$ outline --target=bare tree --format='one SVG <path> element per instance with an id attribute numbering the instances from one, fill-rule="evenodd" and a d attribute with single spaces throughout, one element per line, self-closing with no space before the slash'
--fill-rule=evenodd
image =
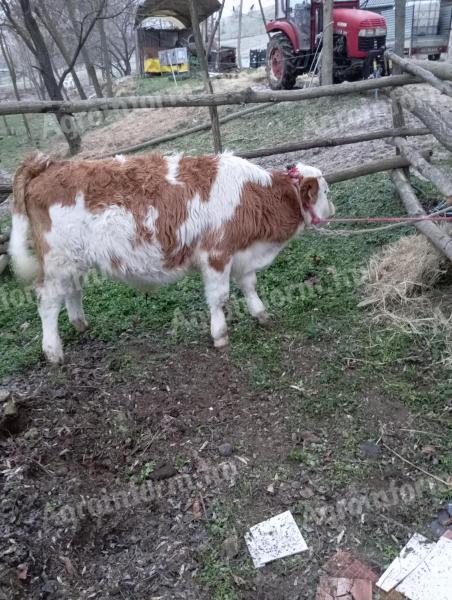
<path id="1" fill-rule="evenodd" d="M 16 99 L 19 101 L 21 100 L 21 96 L 18 88 L 17 81 L 17 74 L 15 65 L 14 60 L 9 48 L 8 42 L 4 34 L 2 27 L 0 27 L 0 48 L 5 62 L 7 66 L 13 88 Z M 25 130 L 30 141 L 32 140 L 32 137 L 28 121 L 26 116 L 22 114 L 22 119 L 24 124 Z M 4 119 L 5 123 L 6 126 L 6 119 Z"/>
<path id="2" fill-rule="evenodd" d="M 129 10 L 124 10 L 124 12 L 115 19 L 111 19 L 108 23 L 108 41 L 111 55 L 115 59 L 112 66 L 116 68 L 121 75 L 127 76 L 132 73 L 131 59 L 135 50 L 135 44 L 134 23 L 135 11 Z"/>
<path id="3" fill-rule="evenodd" d="M 94 88 L 97 97 L 102 99 L 103 95 L 101 86 L 98 79 L 96 70 L 90 55 L 87 45 L 84 45 L 81 50 L 81 56 L 83 60 L 88 77 Z M 81 23 L 78 19 L 77 12 L 77 8 L 73 0 L 66 0 L 66 4 L 67 6 L 69 19 L 74 33 L 78 36 L 81 25 Z"/>
<path id="4" fill-rule="evenodd" d="M 102 57 L 103 69 L 106 81 L 106 91 L 107 97 L 113 97 L 112 66 L 111 55 L 108 47 L 108 43 L 105 28 L 104 20 L 100 19 L 98 22 L 98 27 L 100 38 L 101 55 Z"/>
<path id="5" fill-rule="evenodd" d="M 218 13 L 218 15 L 212 28 L 210 35 L 207 46 L 206 51 L 207 58 L 210 58 L 209 57 L 218 28 L 221 21 L 222 16 L 225 5 L 226 0 L 222 0 L 222 3 Z"/>
<path id="6" fill-rule="evenodd" d="M 50 99 L 60 101 L 64 99 L 61 89 L 67 72 L 57 81 L 48 47 L 33 12 L 30 0 L 19 0 L 14 4 L 6 0 L 0 0 L 0 5 L 10 26 L 22 39 L 34 56 L 38 64 L 37 66 L 42 75 Z M 71 154 L 75 154 L 80 150 L 81 140 L 74 117 L 70 114 L 64 115 L 57 113 L 57 119 L 68 143 Z M 73 60 L 75 65 L 76 56 Z"/>
<path id="7" fill-rule="evenodd" d="M 41 2 L 37 12 L 43 24 L 53 39 L 57 47 L 65 61 L 67 66 L 71 65 L 72 58 L 69 50 L 66 46 L 60 33 L 59 28 L 55 26 L 55 17 L 50 14 L 45 2 Z M 70 71 L 75 86 L 81 99 L 87 99 L 87 96 L 79 79 L 74 65 Z"/>

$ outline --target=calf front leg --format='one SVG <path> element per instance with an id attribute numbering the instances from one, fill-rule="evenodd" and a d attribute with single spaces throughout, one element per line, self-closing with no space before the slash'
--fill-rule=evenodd
<path id="1" fill-rule="evenodd" d="M 202 271 L 205 289 L 206 300 L 210 310 L 211 320 L 211 334 L 215 348 L 223 348 L 227 346 L 229 342 L 226 319 L 223 308 L 229 298 L 230 276 L 231 266 L 229 262 L 222 271 L 213 268 L 207 264 L 203 267 Z"/>
<path id="2" fill-rule="evenodd" d="M 248 309 L 252 317 L 256 318 L 261 325 L 265 325 L 269 323 L 270 317 L 263 303 L 257 293 L 256 289 L 257 279 L 256 272 L 254 271 L 237 278 L 237 282 L 244 295 Z"/>
<path id="3" fill-rule="evenodd" d="M 55 364 L 63 362 L 63 349 L 61 340 L 58 329 L 58 317 L 64 298 L 64 294 L 56 293 L 52 285 L 45 285 L 37 289 L 38 303 L 38 309 L 42 324 L 42 349 L 48 361 Z"/>

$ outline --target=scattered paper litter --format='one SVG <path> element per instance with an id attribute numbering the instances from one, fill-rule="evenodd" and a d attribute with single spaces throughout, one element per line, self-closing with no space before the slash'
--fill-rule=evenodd
<path id="1" fill-rule="evenodd" d="M 251 527 L 245 536 L 246 543 L 255 567 L 259 568 L 276 559 L 286 557 L 307 550 L 307 545 L 290 511 L 287 511 Z"/>
<path id="2" fill-rule="evenodd" d="M 443 537 L 436 543 L 430 543 L 421 535 L 415 534 L 410 540 L 379 580 L 376 585 L 385 591 L 394 589 L 410 600 L 450 600 L 452 587 L 452 571 L 450 566 L 452 562 L 452 540 L 447 537 Z"/>

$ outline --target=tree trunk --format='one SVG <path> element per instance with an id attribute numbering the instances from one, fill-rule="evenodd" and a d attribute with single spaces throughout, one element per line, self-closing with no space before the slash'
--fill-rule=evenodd
<path id="1" fill-rule="evenodd" d="M 107 97 L 113 97 L 112 65 L 111 59 L 111 55 L 108 46 L 108 42 L 105 29 L 104 20 L 99 18 L 98 23 L 98 28 L 100 36 L 101 46 L 101 51 L 104 65 L 105 69 L 106 89 L 106 93 Z"/>
<path id="2" fill-rule="evenodd" d="M 331 85 L 333 82 L 333 0 L 324 0 L 323 5 L 323 25 L 322 48 L 321 79 L 321 85 Z"/>
<path id="3" fill-rule="evenodd" d="M 395 36 L 394 53 L 402 58 L 404 56 L 405 42 L 405 22 L 406 0 L 395 0 Z M 402 68 L 397 64 L 393 64 L 393 73 L 398 74 L 402 73 Z"/>
<path id="4" fill-rule="evenodd" d="M 237 65 L 239 69 L 242 69 L 241 48 L 242 28 L 243 6 L 243 0 L 240 0 L 239 9 L 238 22 L 238 26 L 237 49 Z"/>
<path id="5" fill-rule="evenodd" d="M 207 58 L 205 54 L 205 49 L 202 41 L 202 37 L 200 29 L 197 9 L 196 4 L 196 0 L 189 0 L 190 13 L 194 38 L 195 38 L 196 47 L 201 70 L 201 75 L 203 79 L 205 91 L 209 94 L 213 94 L 213 87 L 209 76 Z M 212 130 L 215 152 L 218 153 L 222 151 L 221 134 L 218 116 L 218 111 L 216 106 L 208 106 L 212 124 Z"/>
<path id="6" fill-rule="evenodd" d="M 103 98 L 102 89 L 97 76 L 96 70 L 90 58 L 88 49 L 84 46 L 81 50 L 81 54 L 89 80 L 90 80 L 94 88 L 97 98 Z M 66 4 L 68 9 L 69 18 L 71 22 L 72 28 L 77 37 L 79 33 L 75 9 L 73 4 L 73 0 L 66 0 Z"/>
<path id="7" fill-rule="evenodd" d="M 35 56 L 40 66 L 41 71 L 47 91 L 51 100 L 62 101 L 63 97 L 55 77 L 49 52 L 44 39 L 31 9 L 30 0 L 20 0 L 20 4 L 24 19 L 24 23 L 33 44 Z M 76 119 L 70 114 L 63 115 L 57 112 L 57 119 L 69 146 L 70 152 L 73 155 L 79 152 L 81 145 L 81 139 L 77 127 Z"/>
<path id="8" fill-rule="evenodd" d="M 50 16 L 44 3 L 39 8 L 43 15 L 42 21 L 48 31 L 53 39 L 67 65 L 70 65 L 71 58 L 69 53 L 58 30 L 55 26 L 51 16 Z M 81 99 L 87 99 L 87 96 L 79 79 L 74 66 L 70 72 L 79 95 Z"/>

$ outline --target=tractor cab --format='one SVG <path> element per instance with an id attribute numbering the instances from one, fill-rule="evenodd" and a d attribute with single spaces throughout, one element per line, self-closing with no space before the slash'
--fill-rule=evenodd
<path id="1" fill-rule="evenodd" d="M 267 74 L 271 89 L 290 89 L 294 87 L 297 76 L 317 69 L 319 64 L 324 26 L 322 0 L 275 0 L 275 18 L 267 23 L 267 30 L 271 37 L 267 50 Z M 333 76 L 335 82 L 360 79 L 383 74 L 385 70 L 383 57 L 386 41 L 386 23 L 384 18 L 379 14 L 359 9 L 359 0 L 335 0 L 333 11 Z"/>

